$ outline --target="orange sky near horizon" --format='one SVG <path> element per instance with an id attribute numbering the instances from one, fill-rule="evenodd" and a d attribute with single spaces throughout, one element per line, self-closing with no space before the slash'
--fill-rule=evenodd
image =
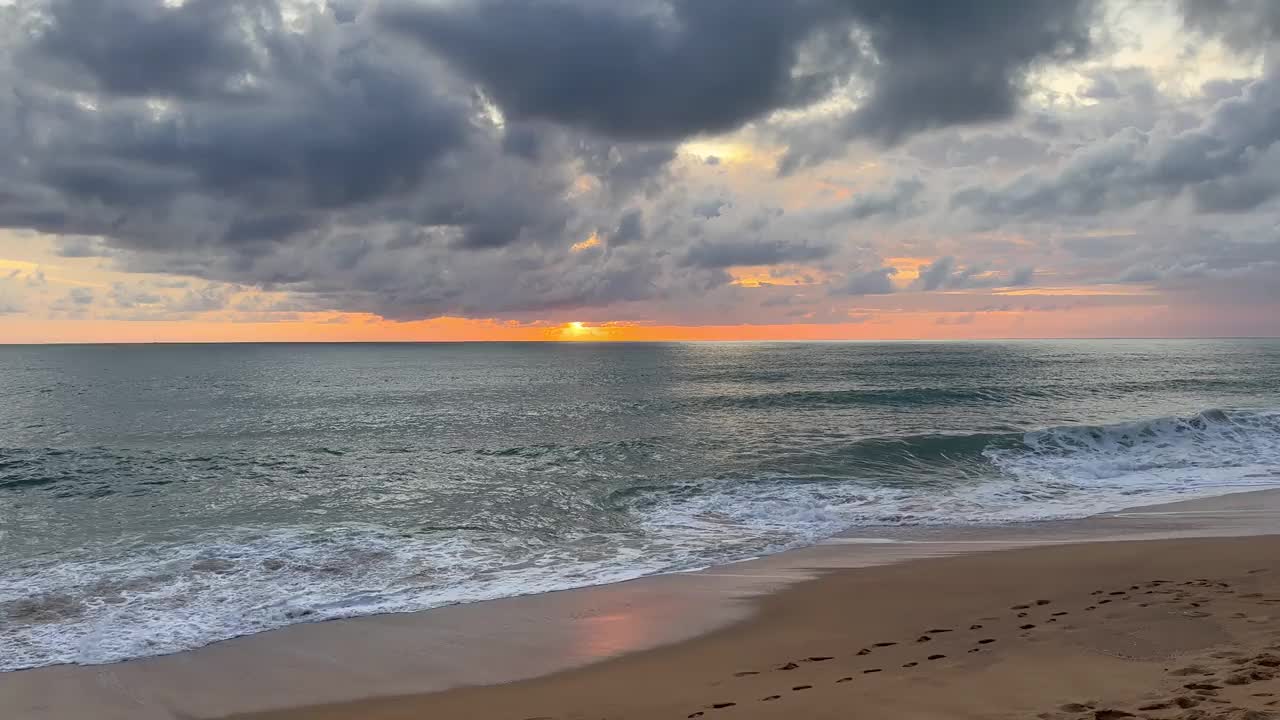
<path id="1" fill-rule="evenodd" d="M 0 344 L 206 342 L 392 342 L 577 341 L 581 342 L 730 341 L 954 340 L 973 339 L 1127 336 L 1157 337 L 1188 335 L 1167 321 L 1168 308 L 1160 306 L 1129 308 L 1120 324 L 1116 313 L 1107 308 L 1080 308 L 1056 312 L 997 311 L 966 313 L 920 312 L 869 313 L 858 322 L 737 325 L 670 325 L 631 323 L 534 323 L 449 317 L 410 322 L 392 322 L 372 315 L 320 313 L 294 321 L 275 322 L 79 320 L 39 321 L 0 317 Z"/>

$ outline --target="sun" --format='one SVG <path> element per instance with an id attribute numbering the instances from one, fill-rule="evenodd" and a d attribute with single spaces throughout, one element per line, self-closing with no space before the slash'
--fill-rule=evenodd
<path id="1" fill-rule="evenodd" d="M 579 321 L 573 322 L 567 322 L 555 327 L 551 331 L 553 339 L 573 341 L 578 341 L 592 338 L 596 329 Z"/>

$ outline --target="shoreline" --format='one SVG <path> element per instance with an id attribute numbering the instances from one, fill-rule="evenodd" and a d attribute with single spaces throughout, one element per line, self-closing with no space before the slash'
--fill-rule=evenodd
<path id="1" fill-rule="evenodd" d="M 15 711 L 14 718 L 206 718 L 280 711 L 263 717 L 343 717 L 336 708 L 346 708 L 355 717 L 375 717 L 387 703 L 415 704 L 433 692 L 432 699 L 487 692 L 487 685 L 519 688 L 671 652 L 692 652 L 719 637 L 738 635 L 766 618 L 780 598 L 806 596 L 814 586 L 842 582 L 872 566 L 877 572 L 929 563 L 991 555 L 990 549 L 1040 554 L 1062 545 L 1096 548 L 1120 541 L 1265 535 L 1280 527 L 1280 491 L 1255 491 L 1134 509 L 1077 520 L 976 528 L 883 528 L 843 535 L 822 544 L 701 571 L 650 576 L 618 583 L 404 613 L 299 625 L 235 639 L 176 654 L 97 666 L 56 666 L 0 674 L 0 706 Z M 1276 538 L 1236 540 L 1243 548 L 1276 542 Z M 1196 546 L 1200 540 L 1161 540 Z"/>
<path id="2" fill-rule="evenodd" d="M 521 682 L 230 716 L 236 720 L 406 720 L 425 717 L 508 718 L 847 718 L 853 716 L 935 719 L 1036 717 L 1045 720 L 1117 720 L 1134 716 L 1154 720 L 1272 720 L 1280 710 L 1280 602 L 1280 535 L 1061 544 L 927 559 L 834 572 L 763 598 L 751 619 L 686 642 Z"/>

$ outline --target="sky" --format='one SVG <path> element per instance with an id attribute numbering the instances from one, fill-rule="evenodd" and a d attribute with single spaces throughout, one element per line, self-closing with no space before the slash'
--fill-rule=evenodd
<path id="1" fill-rule="evenodd" d="M 1280 335 L 1280 4 L 1271 0 L 218 0 L 0 0 L 0 342 L 495 340 L 807 340 Z"/>

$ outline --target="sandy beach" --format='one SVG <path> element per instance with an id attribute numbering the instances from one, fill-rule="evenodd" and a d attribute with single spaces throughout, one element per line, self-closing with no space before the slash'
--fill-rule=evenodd
<path id="1" fill-rule="evenodd" d="M 1275 528 L 1280 495 L 1265 491 L 1135 510 L 1078 521 L 976 529 L 918 529 L 874 537 L 845 536 L 820 546 L 705 571 L 429 611 L 290 627 L 169 656 L 103 666 L 47 668 L 0 675 L 0 704 L 11 718 L 235 718 L 256 720 L 446 718 L 695 718 L 699 717 L 1088 718 L 1264 718 L 1276 716 L 1280 691 L 1280 536 L 1264 534 Z"/>
<path id="2" fill-rule="evenodd" d="M 1280 685 L 1280 537 L 1074 544 L 1070 545 L 928 560 L 834 573 L 766 598 L 755 618 L 701 639 L 546 678 L 500 686 L 242 716 L 260 720 L 446 718 L 851 718 L 1250 718 L 1279 717 Z"/>

